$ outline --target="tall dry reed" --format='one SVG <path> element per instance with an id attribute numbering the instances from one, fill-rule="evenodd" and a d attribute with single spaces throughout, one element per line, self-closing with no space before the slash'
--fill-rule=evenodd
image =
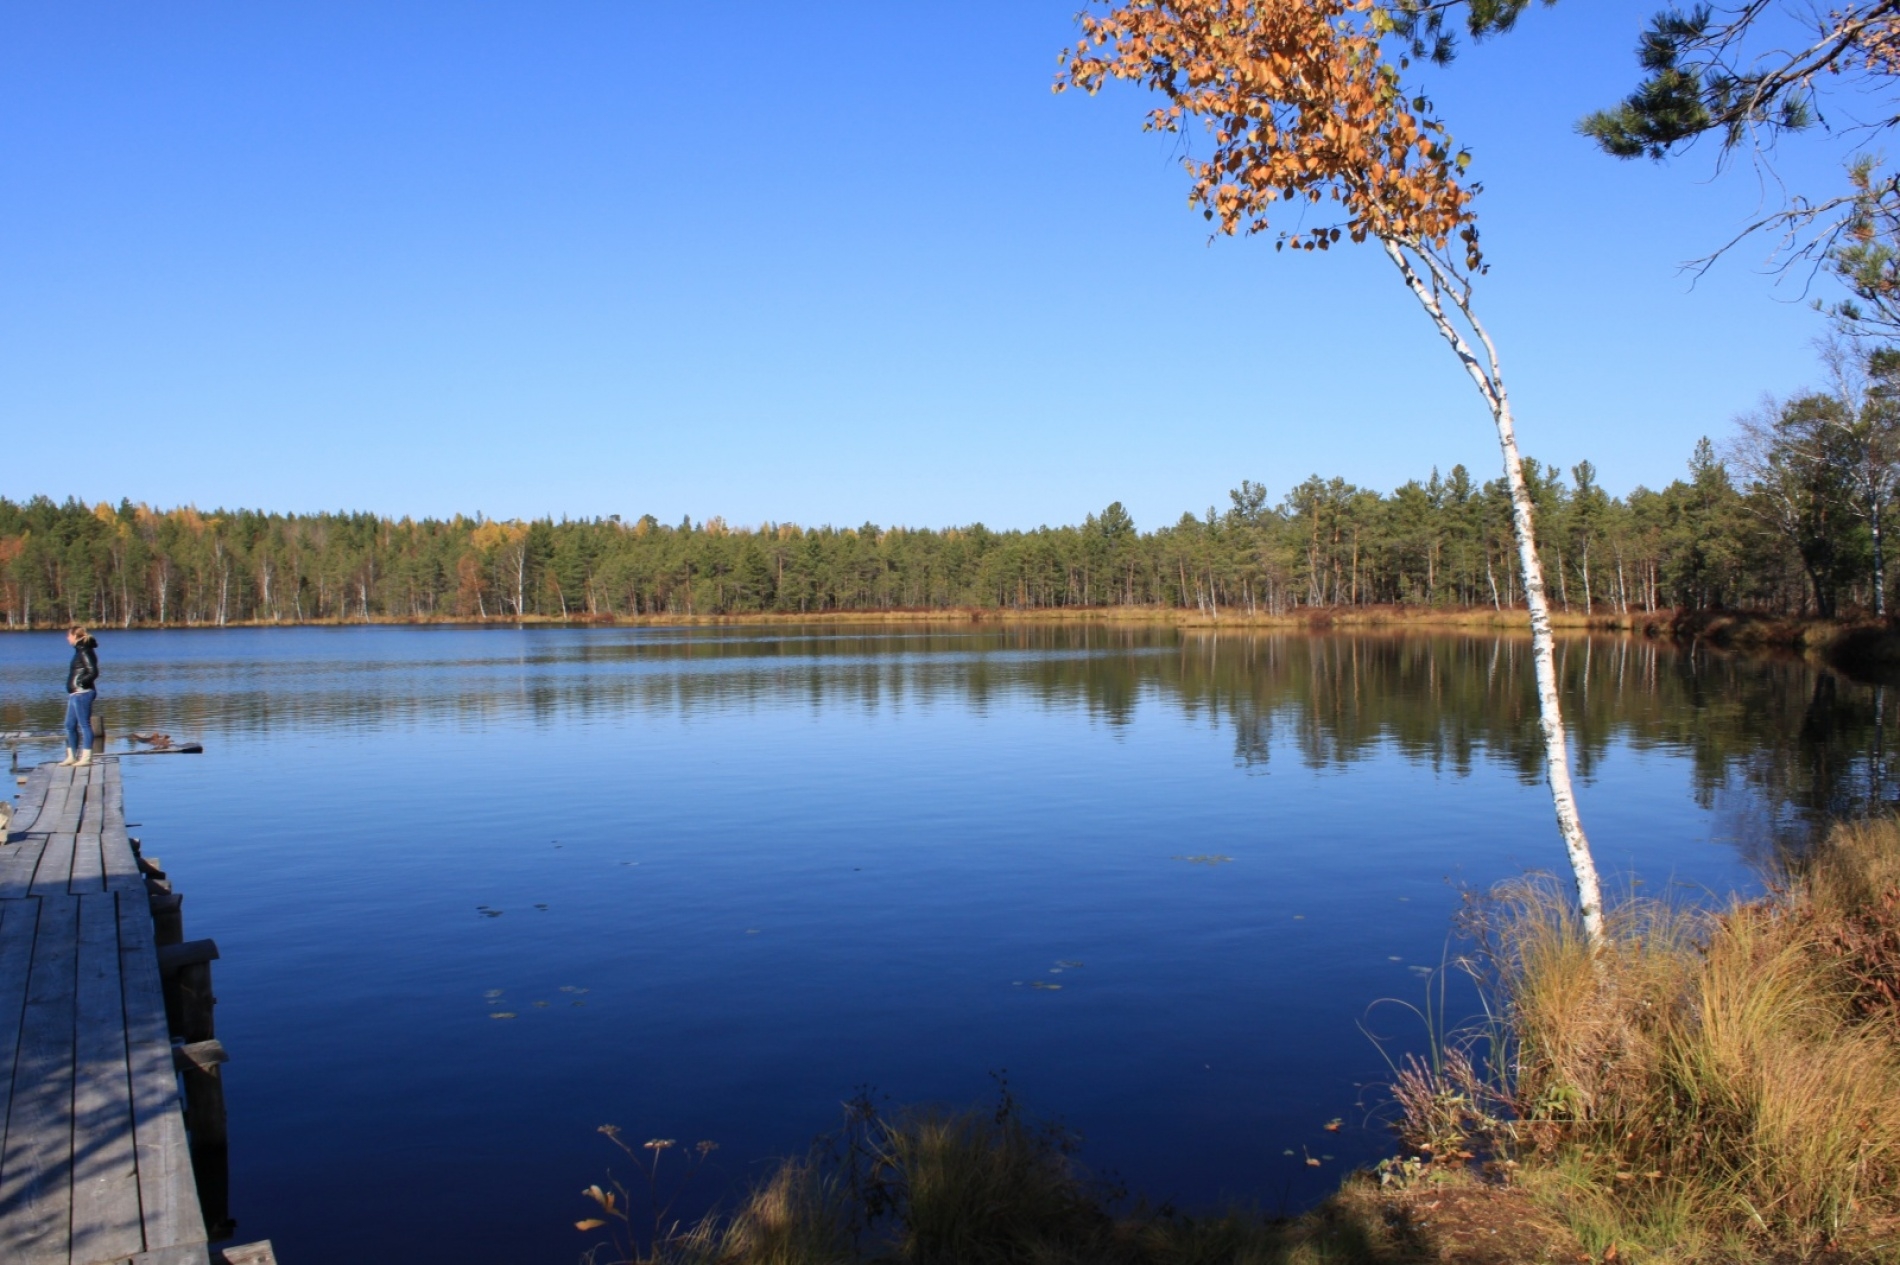
<path id="1" fill-rule="evenodd" d="M 1791 871 L 1788 883 L 1772 897 L 1709 913 L 1642 899 L 1624 902 L 1611 917 L 1607 946 L 1593 953 L 1562 891 L 1554 883 L 1526 880 L 1497 891 L 1474 920 L 1496 1013 L 1485 1078 L 1475 1062 L 1449 1062 L 1434 1076 L 1415 1066 L 1398 1094 L 1413 1144 L 1446 1133 L 1445 1101 L 1472 1104 L 1455 1122 L 1483 1148 L 1559 1201 L 1586 1243 L 1683 1261 L 1752 1251 L 1799 1257 L 1825 1252 L 1888 1260 L 1900 1219 L 1900 1047 L 1891 992 L 1900 955 L 1894 900 L 1900 889 L 1900 826 L 1891 820 L 1840 827 Z"/>

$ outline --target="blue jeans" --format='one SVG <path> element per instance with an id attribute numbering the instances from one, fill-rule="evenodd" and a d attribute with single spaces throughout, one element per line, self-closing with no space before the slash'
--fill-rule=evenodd
<path id="1" fill-rule="evenodd" d="M 94 737 L 91 720 L 91 714 L 97 690 L 88 689 L 68 696 L 68 706 L 65 721 L 65 730 L 67 746 L 75 750 L 89 749 L 93 743 Z"/>

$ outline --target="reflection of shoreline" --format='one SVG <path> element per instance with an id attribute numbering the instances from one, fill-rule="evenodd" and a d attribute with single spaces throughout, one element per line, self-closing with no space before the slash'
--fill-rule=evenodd
<path id="1" fill-rule="evenodd" d="M 1300 609 L 1279 614 L 1236 608 L 1210 613 L 1195 609 L 1147 606 L 963 607 L 787 612 L 768 611 L 704 614 L 490 617 L 385 617 L 309 620 L 231 620 L 224 624 L 135 622 L 113 626 L 113 631 L 214 631 L 279 628 L 418 627 L 473 629 L 624 627 L 727 627 L 752 625 L 776 628 L 922 624 L 1138 625 L 1171 627 L 1300 630 L 1351 628 L 1523 630 L 1528 637 L 1527 615 L 1522 606 L 1442 608 L 1362 605 Z M 1645 614 L 1552 612 L 1553 627 L 1567 631 L 1646 632 L 1656 636 L 1670 628 L 1675 612 L 1661 611 Z M 59 632 L 64 625 L 4 626 L 0 632 Z"/>
<path id="2" fill-rule="evenodd" d="M 891 622 L 654 630 L 530 628 L 517 636 L 410 636 L 401 629 L 321 630 L 173 642 L 151 633 L 142 654 L 119 659 L 119 690 L 109 700 L 114 731 L 153 728 L 221 741 L 291 728 L 364 734 L 391 729 L 550 727 L 736 713 L 757 716 L 839 710 L 900 713 L 940 705 L 982 716 L 998 705 L 1039 709 L 1122 729 L 1152 706 L 1226 732 L 1236 764 L 1263 771 L 1275 759 L 1314 769 L 1343 769 L 1386 751 L 1459 777 L 1484 764 L 1534 783 L 1543 775 L 1527 637 L 1515 631 L 1448 628 L 1208 629 L 1100 622 Z M 1723 788 L 1746 788 L 1774 803 L 1777 820 L 1806 822 L 1892 802 L 1900 790 L 1885 729 L 1884 687 L 1853 683 L 1794 657 L 1721 653 L 1646 636 L 1576 634 L 1559 639 L 1557 661 L 1576 774 L 1588 787 L 1601 761 L 1617 748 L 1687 761 L 1690 794 L 1706 809 Z M 16 689 L 0 705 L 0 729 L 55 729 L 58 701 Z M 5 680 L 28 665 L 7 664 Z"/>
<path id="3" fill-rule="evenodd" d="M 1489 766 L 1532 785 L 1543 777 L 1527 636 L 1515 630 L 1460 628 L 1213 629 L 1102 622 L 917 622 L 892 621 L 586 631 L 545 626 L 491 638 L 485 629 L 412 635 L 400 627 L 243 632 L 236 640 L 147 634 L 143 656 L 127 653 L 109 709 L 114 732 L 155 727 L 211 741 L 242 740 L 286 729 L 365 735 L 392 730 L 546 731 L 574 725 L 849 712 L 898 714 L 940 707 L 983 716 L 1000 707 L 1063 715 L 1121 731 L 1147 710 L 1205 724 L 1228 735 L 1235 765 L 1262 772 L 1278 761 L 1313 770 L 1341 770 L 1388 752 L 1455 777 Z M 1900 771 L 1885 732 L 1884 686 L 1857 683 L 1791 655 L 1729 652 L 1652 637 L 1579 632 L 1558 639 L 1558 668 L 1576 775 L 1588 791 L 1602 762 L 1618 749 L 1684 762 L 1690 797 L 1707 810 L 1725 790 L 1759 796 L 1780 840 L 1798 845 L 1812 823 L 1900 802 Z M 57 702 L 17 688 L 0 701 L 0 730 L 57 728 Z M 28 665 L 9 662 L 0 680 L 37 687 L 39 677 L 11 679 Z"/>

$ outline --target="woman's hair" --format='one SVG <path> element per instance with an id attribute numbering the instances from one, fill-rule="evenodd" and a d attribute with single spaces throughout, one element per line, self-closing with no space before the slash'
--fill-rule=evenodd
<path id="1" fill-rule="evenodd" d="M 90 636 L 89 631 L 82 625 L 75 624 L 69 630 L 69 635 L 79 640 L 84 640 Z"/>

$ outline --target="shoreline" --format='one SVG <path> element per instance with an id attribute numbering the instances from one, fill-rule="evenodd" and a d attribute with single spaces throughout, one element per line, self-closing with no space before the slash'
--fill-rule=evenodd
<path id="1" fill-rule="evenodd" d="M 214 631 L 231 629 L 380 627 L 497 629 L 535 627 L 574 628 L 605 627 L 647 628 L 758 627 L 1034 626 L 1169 627 L 1198 632 L 1478 632 L 1529 636 L 1528 615 L 1522 607 L 1425 608 L 1388 606 L 1306 608 L 1283 614 L 1138 606 L 1027 608 L 960 607 L 700 614 L 367 617 L 351 619 L 234 620 L 223 623 L 160 623 L 147 621 L 97 626 L 96 631 Z M 1552 630 L 1566 636 L 1604 634 L 1641 637 L 1734 652 L 1791 654 L 1849 675 L 1900 674 L 1900 618 L 1788 616 L 1725 610 L 1664 610 L 1650 612 L 1606 613 L 1552 612 Z M 58 632 L 66 624 L 0 625 L 0 633 Z"/>
<path id="2" fill-rule="evenodd" d="M 1254 628 L 1323 631 L 1333 628 L 1399 627 L 1528 629 L 1528 616 L 1522 607 L 1496 609 L 1488 607 L 1432 608 L 1369 606 L 1306 608 L 1284 614 L 1238 611 L 1207 612 L 1181 608 L 1144 606 L 1034 607 L 1030 608 L 944 607 L 804 612 L 768 611 L 706 614 L 467 616 L 372 616 L 365 618 L 230 620 L 223 623 L 138 621 L 86 626 L 95 631 L 199 630 L 313 627 L 672 627 L 935 624 L 1093 624 L 1222 628 Z M 1552 613 L 1552 627 L 1564 631 L 1641 632 L 1657 635 L 1672 627 L 1678 612 L 1662 610 L 1650 613 L 1614 614 Z M 0 626 L 2 632 L 63 632 L 68 625 L 64 622 Z"/>

